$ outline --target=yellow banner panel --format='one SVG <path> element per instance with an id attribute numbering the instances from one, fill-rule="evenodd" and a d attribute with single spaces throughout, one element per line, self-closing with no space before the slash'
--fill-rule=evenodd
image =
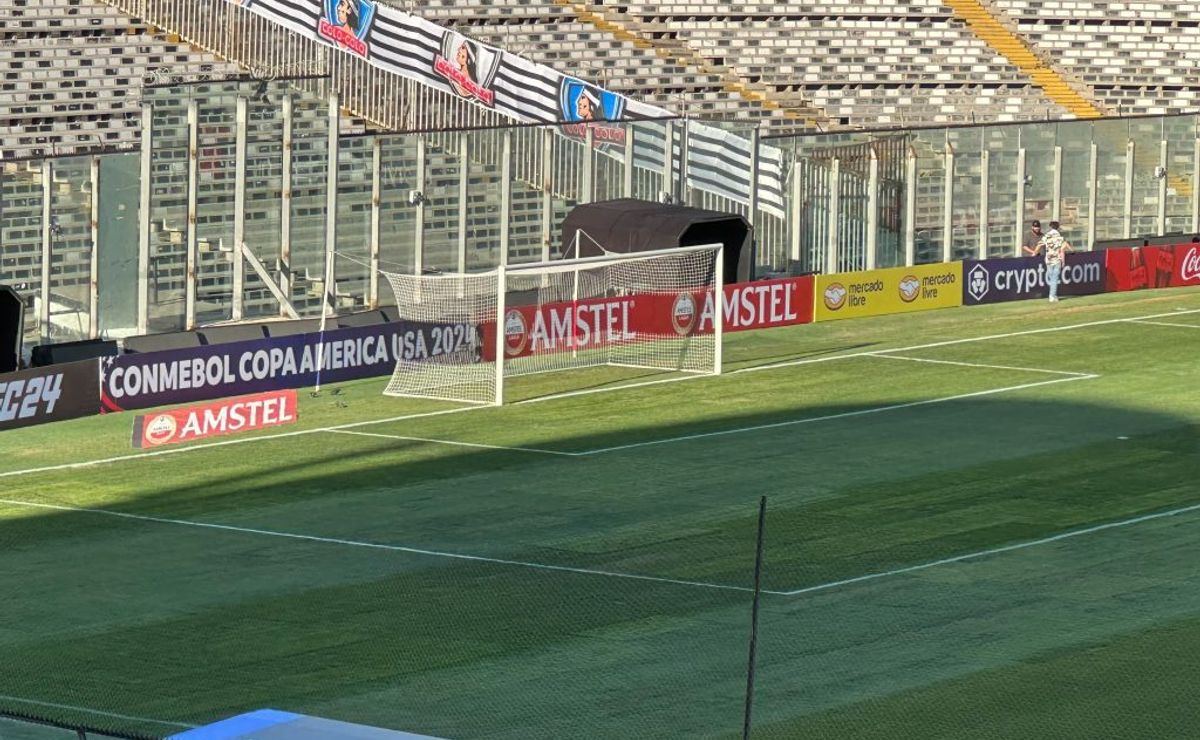
<path id="1" fill-rule="evenodd" d="M 817 276 L 815 321 L 824 321 L 962 306 L 962 262 L 954 262 Z"/>

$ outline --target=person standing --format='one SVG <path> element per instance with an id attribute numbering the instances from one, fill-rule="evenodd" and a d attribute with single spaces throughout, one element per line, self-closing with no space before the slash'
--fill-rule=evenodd
<path id="1" fill-rule="evenodd" d="M 1056 221 L 1051 221 L 1049 227 L 1031 253 L 1035 255 L 1044 252 L 1046 282 L 1049 288 L 1049 302 L 1058 302 L 1057 291 L 1062 269 L 1065 262 L 1065 253 L 1073 251 L 1070 245 L 1060 233 L 1060 224 Z"/>
<path id="2" fill-rule="evenodd" d="M 1025 239 L 1022 247 L 1026 254 L 1032 255 L 1036 255 L 1038 245 L 1044 235 L 1040 221 L 1035 219 L 1030 223 L 1030 233 Z"/>

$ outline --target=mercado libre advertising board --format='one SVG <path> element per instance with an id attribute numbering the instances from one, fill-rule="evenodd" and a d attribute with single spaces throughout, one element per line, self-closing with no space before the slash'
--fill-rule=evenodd
<path id="1" fill-rule="evenodd" d="M 962 263 L 944 263 L 858 272 L 823 275 L 817 277 L 815 304 L 815 320 L 825 321 L 962 306 Z"/>
<path id="2" fill-rule="evenodd" d="M 94 415 L 99 407 L 99 360 L 91 359 L 4 374 L 0 374 L 0 430 Z"/>
<path id="3" fill-rule="evenodd" d="M 151 448 L 194 441 L 210 437 L 240 433 L 295 423 L 297 419 L 297 396 L 295 390 L 283 390 L 222 400 L 217 402 L 162 411 L 135 417 L 133 431 L 133 446 L 137 448 Z"/>

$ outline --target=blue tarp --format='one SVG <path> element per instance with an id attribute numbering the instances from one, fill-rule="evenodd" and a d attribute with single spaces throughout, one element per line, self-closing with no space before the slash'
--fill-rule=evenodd
<path id="1" fill-rule="evenodd" d="M 261 740 L 439 740 L 428 736 L 383 729 L 296 714 L 279 710 L 263 709 L 237 716 L 171 736 L 168 740 Z"/>

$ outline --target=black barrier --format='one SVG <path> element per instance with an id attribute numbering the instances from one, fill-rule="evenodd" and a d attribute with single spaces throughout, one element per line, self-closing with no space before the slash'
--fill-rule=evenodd
<path id="1" fill-rule="evenodd" d="M 82 361 L 0 375 L 0 430 L 29 426 L 42 423 L 82 417 L 97 414 L 100 408 L 99 379 L 99 359 Z"/>
<path id="2" fill-rule="evenodd" d="M 1046 282 L 1044 258 L 1037 256 L 980 260 L 968 260 L 964 261 L 963 305 L 973 305 L 1049 297 L 1049 288 Z M 1105 256 L 1103 252 L 1077 252 L 1068 254 L 1060 277 L 1059 294 L 1067 296 L 1087 295 L 1105 292 L 1106 284 Z"/>
<path id="3" fill-rule="evenodd" d="M 18 293 L 9 286 L 0 286 L 0 373 L 15 371 L 20 365 L 21 346 L 23 333 L 23 316 L 24 306 Z"/>

